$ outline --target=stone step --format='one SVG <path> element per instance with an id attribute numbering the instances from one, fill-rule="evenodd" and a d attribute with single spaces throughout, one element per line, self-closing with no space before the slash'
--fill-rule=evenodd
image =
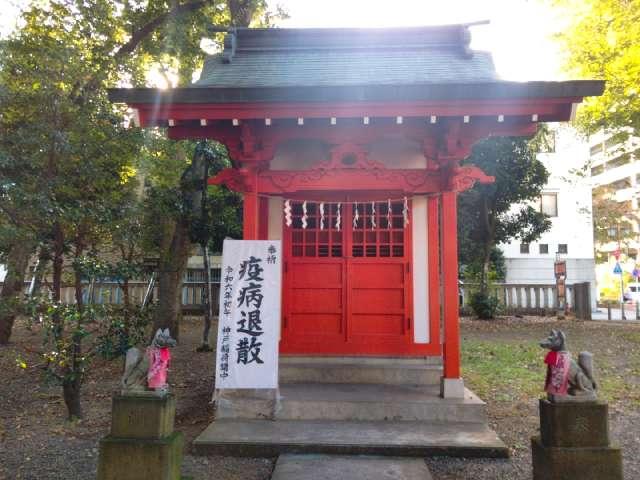
<path id="1" fill-rule="evenodd" d="M 486 424 L 451 422 L 453 423 L 394 422 L 298 421 L 240 420 L 215 420 L 193 443 L 195 453 L 202 455 L 218 455 L 272 457 L 285 453 L 313 453 L 317 454 L 407 456 L 413 457 L 436 456 L 481 457 L 508 458 L 508 448 Z"/>
<path id="2" fill-rule="evenodd" d="M 281 357 L 279 367 L 280 384 L 301 383 L 338 383 L 361 384 L 414 385 L 435 385 L 439 383 L 442 372 L 441 360 L 438 356 L 425 359 L 364 358 L 340 357 L 321 358 L 317 357 Z"/>
<path id="3" fill-rule="evenodd" d="M 290 454 L 279 455 L 271 480 L 319 480 L 338 479 L 361 480 L 433 480 L 423 458 L 367 456 L 362 455 L 352 456 L 306 454 L 302 455 Z"/>
<path id="4" fill-rule="evenodd" d="M 434 385 L 423 386 L 362 384 L 298 384 L 280 385 L 280 404 L 275 413 L 276 420 L 336 420 L 359 421 L 418 421 L 487 423 L 486 404 L 469 390 L 465 390 L 465 397 L 461 399 L 444 399 L 439 396 L 439 387 Z"/>

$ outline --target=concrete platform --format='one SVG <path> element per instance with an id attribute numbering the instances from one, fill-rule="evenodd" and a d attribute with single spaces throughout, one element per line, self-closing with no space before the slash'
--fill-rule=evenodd
<path id="1" fill-rule="evenodd" d="M 332 383 L 365 384 L 418 385 L 438 384 L 442 373 L 441 358 L 431 357 L 418 359 L 412 358 L 341 357 L 280 357 L 279 374 L 281 384 L 300 383 Z"/>
<path id="2" fill-rule="evenodd" d="M 361 480 L 433 480 L 423 459 L 363 456 L 306 455 L 298 455 L 286 454 L 279 457 L 271 479 L 276 480 L 334 480 L 338 479 Z"/>
<path id="3" fill-rule="evenodd" d="M 196 454 L 216 454 L 238 456 L 258 456 L 273 457 L 286 453 L 301 453 L 355 455 L 369 455 L 422 457 L 427 456 L 489 457 L 508 458 L 508 448 L 486 424 L 449 422 L 445 424 L 395 421 L 379 422 L 281 420 L 276 421 L 260 420 L 233 420 L 227 419 L 214 421 L 193 443 Z"/>
<path id="4" fill-rule="evenodd" d="M 410 421 L 487 423 L 486 404 L 470 391 L 465 389 L 465 396 L 461 399 L 444 399 L 439 396 L 439 386 L 435 385 L 418 386 L 414 385 L 400 385 L 300 383 L 296 384 L 282 384 L 280 390 L 281 404 L 275 415 L 276 420 L 336 420 L 359 421 Z"/>

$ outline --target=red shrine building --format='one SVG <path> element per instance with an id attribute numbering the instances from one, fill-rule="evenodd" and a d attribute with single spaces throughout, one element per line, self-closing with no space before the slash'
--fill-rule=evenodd
<path id="1" fill-rule="evenodd" d="M 207 57 L 200 79 L 190 87 L 169 89 L 123 89 L 111 91 L 112 100 L 127 103 L 135 112 L 140 125 L 166 127 L 170 139 L 212 139 L 226 145 L 234 166 L 209 180 L 213 184 L 223 184 L 243 194 L 244 239 L 282 239 L 284 259 L 280 356 L 442 358 L 441 397 L 460 398 L 466 395 L 461 376 L 459 330 L 456 196 L 476 183 L 494 181 L 475 166 L 461 164 L 477 141 L 492 136 L 532 136 L 540 122 L 568 121 L 583 97 L 602 94 L 603 81 L 511 82 L 498 79 L 489 52 L 471 51 L 468 24 L 452 26 L 386 29 L 233 29 L 226 35 L 223 52 Z"/>

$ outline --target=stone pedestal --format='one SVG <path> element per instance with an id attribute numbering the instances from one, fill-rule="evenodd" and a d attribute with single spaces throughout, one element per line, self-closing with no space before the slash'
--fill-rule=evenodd
<path id="1" fill-rule="evenodd" d="M 540 399 L 540 437 L 532 438 L 533 480 L 622 480 L 622 457 L 620 448 L 611 446 L 609 442 L 608 419 L 608 406 L 605 402 L 582 403 L 554 403 Z"/>
<path id="2" fill-rule="evenodd" d="M 100 441 L 100 454 L 98 468 L 98 480 L 131 480 L 138 479 L 179 480 L 183 448 L 183 437 L 181 433 L 173 431 L 175 414 L 175 397 L 169 394 L 162 397 L 152 396 L 118 396 L 113 397 L 111 433 Z"/>
<path id="3" fill-rule="evenodd" d="M 278 409 L 279 389 L 221 389 L 216 391 L 216 419 L 262 419 L 273 420 Z"/>

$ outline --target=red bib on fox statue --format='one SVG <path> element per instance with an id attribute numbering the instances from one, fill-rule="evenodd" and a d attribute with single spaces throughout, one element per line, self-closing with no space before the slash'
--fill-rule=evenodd
<path id="1" fill-rule="evenodd" d="M 570 353 L 566 351 L 550 351 L 546 356 L 544 361 L 547 365 L 547 373 L 545 385 L 545 389 L 548 394 L 555 395 L 566 395 L 568 392 L 568 384 L 571 361 Z"/>
<path id="2" fill-rule="evenodd" d="M 148 387 L 152 389 L 164 389 L 167 385 L 167 371 L 169 362 L 171 358 L 170 352 L 168 347 L 156 348 L 150 346 L 147 350 L 147 354 L 149 357 L 149 362 L 150 366 L 147 378 Z"/>

